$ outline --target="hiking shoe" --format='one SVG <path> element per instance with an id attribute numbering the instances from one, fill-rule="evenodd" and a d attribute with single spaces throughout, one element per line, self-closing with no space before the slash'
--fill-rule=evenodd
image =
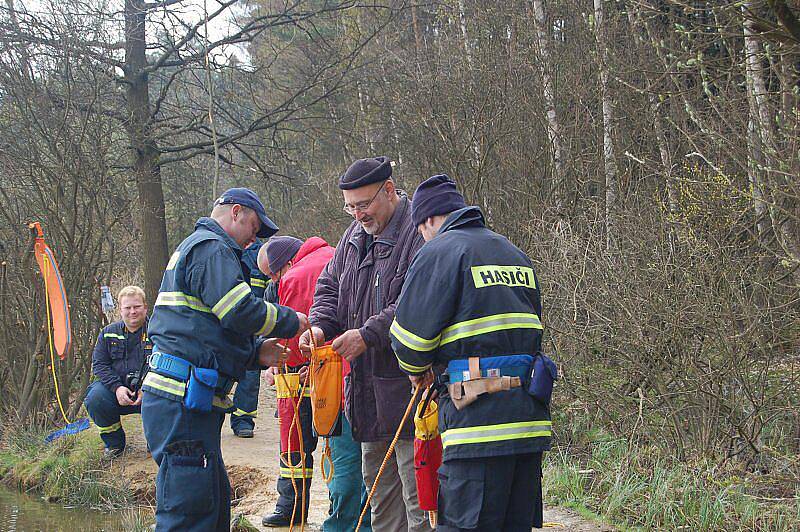
<path id="1" fill-rule="evenodd" d="M 120 457 L 123 453 L 125 449 L 115 448 L 105 448 L 103 452 L 103 457 L 106 459 L 112 459 Z"/>
<path id="2" fill-rule="evenodd" d="M 291 519 L 291 515 L 285 515 L 276 511 L 275 513 L 262 517 L 262 526 L 269 527 L 286 527 L 290 526 Z M 300 524 L 301 520 L 300 512 L 298 511 L 293 524 Z"/>
<path id="3" fill-rule="evenodd" d="M 240 438 L 252 438 L 254 437 L 254 433 L 253 429 L 247 428 L 243 428 L 238 430 L 234 430 L 234 435 Z"/>

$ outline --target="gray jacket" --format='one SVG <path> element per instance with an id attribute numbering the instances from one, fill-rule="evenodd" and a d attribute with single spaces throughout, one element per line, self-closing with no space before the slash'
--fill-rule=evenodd
<path id="1" fill-rule="evenodd" d="M 423 242 L 411 221 L 411 202 L 404 193 L 400 193 L 400 202 L 388 225 L 367 250 L 367 234 L 355 220 L 345 232 L 337 246 L 335 254 L 318 279 L 310 315 L 311 324 L 321 328 L 328 340 L 349 329 L 359 329 L 367 346 L 367 351 L 355 360 L 345 385 L 345 412 L 352 425 L 354 439 L 361 442 L 387 440 L 393 437 L 411 394 L 410 379 L 400 370 L 390 344 L 389 329 L 394 318 L 396 304 L 410 263 Z M 410 419 L 402 434 L 406 440 L 414 437 Z"/>

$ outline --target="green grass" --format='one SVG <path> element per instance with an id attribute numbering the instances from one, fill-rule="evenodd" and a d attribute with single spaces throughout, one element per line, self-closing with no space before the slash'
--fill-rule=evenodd
<path id="1" fill-rule="evenodd" d="M 252 524 L 247 519 L 244 515 L 239 514 L 234 516 L 232 520 L 231 532 L 258 532 L 260 529 Z"/>
<path id="2" fill-rule="evenodd" d="M 75 435 L 63 437 L 49 444 L 44 442 L 45 432 L 35 429 L 5 432 L 0 453 L 0 478 L 5 484 L 27 492 L 35 492 L 50 500 L 56 500 L 65 504 L 102 509 L 117 509 L 129 507 L 135 502 L 124 488 L 115 484 L 106 473 L 108 464 L 102 461 L 102 443 L 96 430 L 87 430 Z"/>
<path id="3" fill-rule="evenodd" d="M 146 511 L 141 508 L 132 508 L 121 511 L 121 521 L 122 529 L 131 532 L 149 532 L 151 524 L 154 522 L 154 517 L 151 512 Z"/>
<path id="4" fill-rule="evenodd" d="M 722 477 L 706 464 L 685 465 L 649 454 L 647 449 L 634 448 L 625 440 L 603 440 L 590 446 L 589 454 L 575 455 L 558 449 L 548 454 L 545 472 L 546 499 L 550 504 L 563 505 L 596 514 L 603 520 L 631 529 L 656 530 L 685 528 L 711 531 L 726 530 L 791 531 L 800 529 L 800 487 L 786 497 L 764 497 L 759 494 L 772 480 L 751 475 Z"/>

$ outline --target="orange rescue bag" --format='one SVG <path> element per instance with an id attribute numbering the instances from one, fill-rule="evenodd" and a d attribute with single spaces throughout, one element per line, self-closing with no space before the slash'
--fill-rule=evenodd
<path id="1" fill-rule="evenodd" d="M 311 381 L 311 396 L 313 421 L 314 429 L 320 437 L 327 437 L 331 435 L 336 427 L 338 418 L 342 407 L 342 357 L 330 346 L 323 346 L 312 349 L 311 363 L 309 369 Z"/>

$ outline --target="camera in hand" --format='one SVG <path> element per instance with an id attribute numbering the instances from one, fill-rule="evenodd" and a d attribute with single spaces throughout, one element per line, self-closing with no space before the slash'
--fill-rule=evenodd
<path id="1" fill-rule="evenodd" d="M 133 392 L 137 392 L 140 388 L 142 383 L 141 371 L 131 371 L 126 374 L 125 379 L 125 386 Z"/>

